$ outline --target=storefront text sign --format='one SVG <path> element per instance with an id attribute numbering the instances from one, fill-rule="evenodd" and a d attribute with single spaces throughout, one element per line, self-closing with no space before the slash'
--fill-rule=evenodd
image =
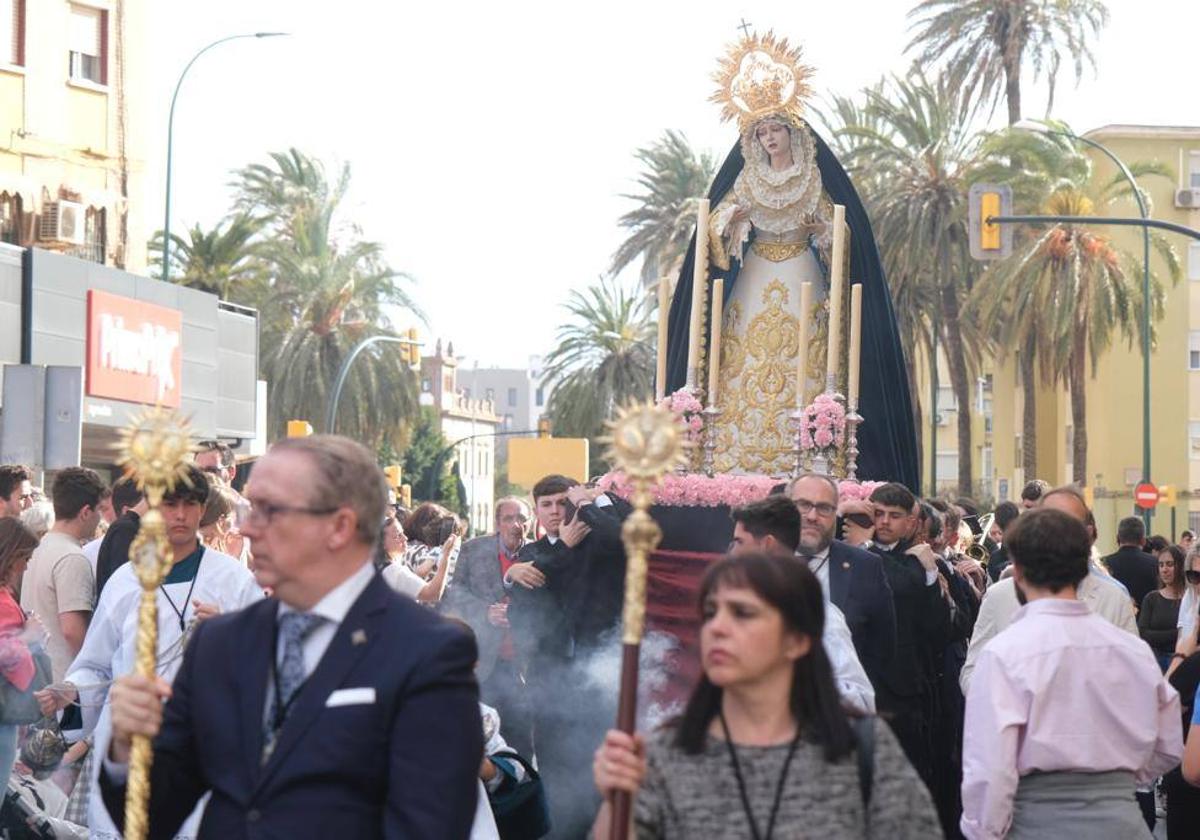
<path id="1" fill-rule="evenodd" d="M 180 311 L 93 289 L 88 291 L 88 312 L 86 392 L 89 396 L 176 407 L 180 404 L 182 318 Z"/>

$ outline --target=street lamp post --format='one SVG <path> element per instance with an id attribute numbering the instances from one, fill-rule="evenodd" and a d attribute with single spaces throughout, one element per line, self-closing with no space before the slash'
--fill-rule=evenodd
<path id="1" fill-rule="evenodd" d="M 176 104 L 182 83 L 194 63 L 206 52 L 221 44 L 237 39 L 279 37 L 289 33 L 277 32 L 258 32 L 226 36 L 211 43 L 199 50 L 186 64 L 177 81 L 173 94 L 169 111 L 166 165 L 165 208 L 162 254 L 162 269 L 161 278 L 164 282 L 168 280 L 170 243 L 171 192 L 173 147 L 173 123 Z"/>
<path id="2" fill-rule="evenodd" d="M 1150 320 L 1151 298 L 1150 269 L 1150 226 L 1143 226 L 1143 276 L 1142 281 L 1143 305 L 1142 320 L 1143 406 L 1143 457 L 1142 482 L 1150 482 L 1151 468 L 1150 393 Z M 1049 128 L 1039 124 L 1022 121 L 1016 124 L 1019 129 L 1036 131 L 1045 134 L 1065 137 L 1082 143 L 1101 152 L 1116 166 L 1131 187 L 1141 217 L 1144 221 L 1149 218 L 1148 208 L 1140 188 L 1126 164 L 1113 152 L 1101 143 L 1061 129 Z M 1142 516 L 1149 527 L 1150 509 L 1145 509 Z"/>

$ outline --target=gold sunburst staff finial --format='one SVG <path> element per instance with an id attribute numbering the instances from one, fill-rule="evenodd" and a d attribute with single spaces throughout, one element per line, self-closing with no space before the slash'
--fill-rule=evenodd
<path id="1" fill-rule="evenodd" d="M 673 413 L 652 403 L 632 405 L 620 411 L 616 419 L 608 424 L 611 430 L 606 455 L 630 480 L 633 486 L 631 501 L 633 509 L 622 526 L 622 538 L 627 556 L 622 623 L 623 658 L 619 693 L 617 728 L 631 734 L 635 729 L 640 642 L 643 635 L 645 621 L 647 572 L 649 555 L 661 540 L 662 530 L 648 512 L 652 499 L 651 489 L 667 473 L 686 460 L 684 428 Z M 632 802 L 629 794 L 617 792 L 612 801 L 612 839 L 623 840 L 629 835 Z"/>
<path id="2" fill-rule="evenodd" d="M 138 534 L 130 548 L 130 562 L 143 590 L 139 608 L 135 669 L 138 675 L 154 679 L 156 672 L 157 628 L 157 589 L 171 567 L 171 556 L 164 520 L 158 508 L 165 494 L 181 482 L 187 482 L 186 464 L 192 451 L 187 420 L 172 411 L 157 406 L 143 411 L 122 431 L 120 464 L 146 495 L 149 509 L 140 521 Z M 149 777 L 153 757 L 151 741 L 147 736 L 133 736 L 125 808 L 125 837 L 129 840 L 144 840 L 148 832 Z"/>
<path id="3" fill-rule="evenodd" d="M 777 39 L 771 30 L 764 35 L 746 34 L 729 48 L 713 78 L 719 85 L 710 100 L 722 106 L 722 120 L 736 120 L 743 135 L 760 120 L 775 116 L 795 126 L 801 123 L 807 100 L 814 94 L 809 82 L 815 70 L 801 61 L 802 51 L 800 47 L 791 47 L 785 39 Z"/>

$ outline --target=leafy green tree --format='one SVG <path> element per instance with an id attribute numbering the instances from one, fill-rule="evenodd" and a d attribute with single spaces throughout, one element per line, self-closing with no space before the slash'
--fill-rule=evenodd
<path id="1" fill-rule="evenodd" d="M 584 292 L 572 291 L 565 306 L 571 318 L 557 331 L 558 346 L 545 359 L 543 382 L 555 382 L 547 409 L 556 435 L 589 438 L 593 472 L 602 467 L 602 448 L 597 441 L 603 434 L 604 421 L 614 416 L 616 409 L 631 401 L 648 399 L 653 393 L 655 328 L 649 296 L 640 290 L 625 289 L 614 279 L 602 278 Z"/>
<path id="2" fill-rule="evenodd" d="M 433 407 L 425 406 L 420 409 L 411 428 L 411 438 L 403 453 L 402 474 L 412 487 L 414 505 L 422 501 L 434 501 L 461 514 L 465 504 L 459 493 L 458 483 L 451 469 L 452 454 L 444 455 L 439 465 L 438 458 L 446 450 L 447 442 L 441 430 L 437 412 Z M 431 499 L 430 492 L 431 480 L 434 490 Z"/>
<path id="3" fill-rule="evenodd" d="M 223 299 L 229 300 L 242 295 L 246 288 L 260 279 L 261 265 L 257 258 L 260 244 L 256 239 L 262 226 L 258 220 L 246 215 L 234 215 L 221 221 L 212 230 L 206 231 L 199 225 L 195 225 L 187 232 L 187 240 L 175 234 L 171 235 L 170 267 L 167 276 L 173 282 L 214 294 Z M 163 243 L 163 231 L 156 232 L 149 245 L 152 268 L 161 274 Z"/>
<path id="4" fill-rule="evenodd" d="M 994 324 L 1000 348 L 1021 348 L 1023 368 L 1029 365 L 1028 380 L 1033 381 L 1034 347 L 1041 381 L 1048 386 L 1064 384 L 1070 389 L 1073 430 L 1073 481 L 1087 484 L 1086 372 L 1089 362 L 1094 376 L 1097 360 L 1111 347 L 1117 333 L 1131 342 L 1141 336 L 1143 297 L 1140 290 L 1141 256 L 1118 250 L 1108 238 L 1085 225 L 1057 224 L 1028 237 L 1022 249 L 996 271 L 988 272 L 973 294 L 970 309 L 981 322 Z M 1014 184 L 1014 192 L 1049 215 L 1089 216 L 1102 214 L 1116 202 L 1129 197 L 1132 189 L 1119 171 L 1105 181 L 1096 181 L 1092 160 L 1070 137 L 1008 130 L 995 136 L 987 145 L 997 161 L 980 175 Z M 1179 259 L 1167 238 L 1153 232 L 1151 240 L 1174 284 L 1182 275 Z M 1134 177 L 1173 177 L 1171 170 L 1158 162 L 1136 162 L 1128 166 Z M 1163 316 L 1164 291 L 1160 277 L 1151 276 L 1151 325 Z M 1033 418 L 1026 416 L 1027 433 Z"/>
<path id="5" fill-rule="evenodd" d="M 641 279 L 644 286 L 653 287 L 662 276 L 676 273 L 685 254 L 695 225 L 697 202 L 705 196 L 716 170 L 715 161 L 710 153 L 695 153 L 682 133 L 668 129 L 658 141 L 635 152 L 635 157 L 643 167 L 637 181 L 643 192 L 623 195 L 638 205 L 620 217 L 618 224 L 631 232 L 612 258 L 611 273 L 618 273 L 638 258 L 642 260 Z"/>
<path id="6" fill-rule="evenodd" d="M 1085 65 L 1096 66 L 1091 44 L 1108 21 L 1108 11 L 1102 0 L 922 0 L 908 13 L 916 32 L 907 49 L 916 52 L 919 64 L 926 66 L 944 63 L 950 75 L 962 80 L 965 95 L 993 108 L 1002 95 L 1007 105 L 1009 125 L 1017 123 L 1022 117 L 1021 71 L 1031 69 L 1034 80 L 1046 79 L 1050 91 L 1047 113 L 1051 112 L 1060 68 L 1065 59 L 1073 66 L 1076 83 L 1081 79 Z"/>
<path id="7" fill-rule="evenodd" d="M 969 253 L 967 193 L 982 158 L 981 137 L 973 130 L 976 108 L 967 91 L 945 75 L 932 81 L 916 68 L 906 76 L 891 77 L 883 84 L 865 91 L 857 122 L 840 127 L 847 166 L 855 175 L 866 172 L 867 202 L 877 240 L 892 289 L 906 352 L 931 349 L 934 335 L 942 345 L 957 406 L 958 482 L 961 492 L 972 492 L 971 384 L 984 344 L 974 322 L 962 316 L 963 303 L 979 270 Z"/>

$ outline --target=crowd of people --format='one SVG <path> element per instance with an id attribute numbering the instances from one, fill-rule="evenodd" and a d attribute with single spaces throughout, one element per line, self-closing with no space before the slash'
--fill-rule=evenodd
<path id="1" fill-rule="evenodd" d="M 276 443 L 237 491 L 233 452 L 207 441 L 162 503 L 172 567 L 158 591 L 157 679 L 134 676 L 140 586 L 128 560 L 148 503 L 131 479 L 108 485 L 89 468 L 54 473 L 43 533 L 30 527 L 38 492 L 24 466 L 0 465 L 0 769 L 9 779 L 0 837 L 120 837 L 132 737 L 154 735 L 150 812 L 151 837 L 328 837 L 608 838 L 613 794 L 632 794 L 636 837 L 1146 838 L 1164 816 L 1168 839 L 1193 836 L 1200 816 L 1200 735 L 1188 739 L 1200 675 L 1200 546 L 1149 536 L 1136 516 L 1119 522 L 1116 553 L 1098 556 L 1095 520 L 1078 490 L 1031 481 L 1018 504 L 1002 503 L 983 521 L 971 499 L 920 499 L 900 483 L 878 485 L 867 499 L 843 500 L 827 475 L 803 475 L 730 512 L 733 541 L 702 575 L 696 605 L 698 676 L 674 714 L 635 735 L 614 730 L 625 564 L 620 529 L 630 507 L 622 497 L 559 475 L 545 476 L 525 498 L 497 500 L 493 533 L 468 539 L 462 519 L 437 503 L 397 506 L 371 453 L 343 437 L 315 436 Z"/>

